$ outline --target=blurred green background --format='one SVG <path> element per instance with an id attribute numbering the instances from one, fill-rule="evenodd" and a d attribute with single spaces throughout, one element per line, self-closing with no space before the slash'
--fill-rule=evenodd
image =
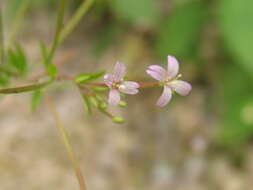
<path id="1" fill-rule="evenodd" d="M 174 55 L 179 59 L 184 80 L 192 84 L 193 90 L 188 97 L 175 96 L 170 104 L 163 110 L 153 105 L 162 91 L 158 89 L 143 90 L 138 96 L 126 98 L 129 103 L 128 108 L 112 110 L 126 117 L 126 125 L 117 126 L 99 112 L 89 116 L 84 113 L 80 96 L 71 85 L 55 85 L 49 89 L 55 101 L 72 139 L 81 166 L 87 178 L 87 184 L 90 190 L 102 189 L 107 190 L 163 189 L 184 190 L 250 190 L 252 186 L 253 168 L 253 151 L 252 146 L 253 126 L 253 0 L 96 0 L 92 8 L 58 52 L 55 62 L 62 64 L 61 73 L 76 74 L 83 72 L 95 72 L 105 69 L 109 71 L 117 60 L 125 62 L 128 67 L 129 78 L 133 78 L 139 81 L 153 81 L 144 73 L 149 64 L 160 64 L 166 67 L 166 55 Z M 29 108 L 30 95 L 11 95 L 1 97 L 0 122 L 1 135 L 0 150 L 0 189 L 7 190 L 18 189 L 78 189 L 76 182 L 63 147 L 51 120 L 50 113 L 44 103 L 32 114 Z M 30 74 L 36 73 L 40 67 L 38 41 L 43 40 L 49 44 L 53 37 L 58 0 L 32 0 L 23 22 L 17 33 L 17 41 L 24 47 L 29 59 Z M 22 5 L 22 0 L 0 0 L 0 7 L 4 12 L 5 37 L 9 34 L 17 9 Z M 83 0 L 68 1 L 66 20 L 67 21 Z M 27 79 L 12 79 L 12 86 L 25 83 Z M 5 84 L 5 78 L 0 75 L 0 83 Z"/>

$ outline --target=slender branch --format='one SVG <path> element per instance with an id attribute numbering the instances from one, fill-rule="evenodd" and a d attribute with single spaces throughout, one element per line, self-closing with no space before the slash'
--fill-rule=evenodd
<path id="1" fill-rule="evenodd" d="M 0 64 L 4 63 L 4 51 L 5 53 L 4 48 L 5 45 L 4 44 L 4 29 L 3 16 L 3 12 L 1 6 L 0 9 Z"/>
<path id="2" fill-rule="evenodd" d="M 60 34 L 62 30 L 63 26 L 64 15 L 65 9 L 65 0 L 61 0 L 59 9 L 58 14 L 56 25 L 56 29 L 54 38 L 51 49 L 47 58 L 47 62 L 51 62 L 52 59 L 58 46 L 60 38 Z"/>
<path id="3" fill-rule="evenodd" d="M 74 15 L 73 16 L 69 22 L 66 26 L 61 33 L 58 46 L 59 45 L 65 40 L 74 29 L 78 23 L 79 23 L 82 18 L 88 11 L 94 2 L 96 0 L 85 0 L 81 5 Z"/>
<path id="4" fill-rule="evenodd" d="M 20 93 L 27 92 L 42 88 L 50 84 L 52 82 L 51 80 L 49 81 L 43 82 L 35 84 L 28 85 L 17 87 L 12 88 L 8 88 L 0 89 L 0 94 L 11 94 Z"/>
<path id="5" fill-rule="evenodd" d="M 14 40 L 17 33 L 18 33 L 23 21 L 24 21 L 25 15 L 29 6 L 29 1 L 31 0 L 23 0 L 18 10 L 17 11 L 14 21 L 14 23 L 10 31 L 9 38 L 8 37 L 7 47 L 12 44 L 13 40 Z"/>
<path id="6" fill-rule="evenodd" d="M 51 111 L 55 121 L 56 126 L 58 129 L 63 141 L 66 148 L 74 170 L 80 186 L 80 190 L 86 190 L 85 181 L 80 168 L 78 165 L 75 153 L 74 152 L 70 142 L 69 137 L 61 121 L 54 105 L 51 100 L 49 96 L 46 96 L 47 103 L 50 110 Z"/>

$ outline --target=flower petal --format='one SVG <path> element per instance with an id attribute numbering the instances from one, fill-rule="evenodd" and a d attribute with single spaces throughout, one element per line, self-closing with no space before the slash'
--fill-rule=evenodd
<path id="1" fill-rule="evenodd" d="M 112 105 L 118 105 L 120 101 L 120 95 L 119 91 L 115 89 L 111 89 L 109 93 L 109 96 L 108 103 Z"/>
<path id="2" fill-rule="evenodd" d="M 117 82 L 118 82 L 122 79 L 123 79 L 126 73 L 126 67 L 123 63 L 117 62 L 114 68 L 114 72 L 113 77 L 114 75 L 114 81 Z"/>
<path id="3" fill-rule="evenodd" d="M 184 96 L 188 95 L 191 90 L 192 90 L 192 86 L 187 82 L 180 80 L 175 80 L 171 82 L 168 85 L 179 94 L 183 96 Z"/>
<path id="4" fill-rule="evenodd" d="M 105 74 L 107 75 L 104 75 L 104 80 L 105 84 L 109 87 L 111 87 L 111 86 L 113 82 L 113 75 L 109 74 Z"/>
<path id="5" fill-rule="evenodd" d="M 167 73 L 165 69 L 158 65 L 152 65 L 148 67 L 148 70 L 146 70 L 147 74 L 148 74 L 152 77 L 157 80 L 162 81 L 166 79 Z"/>
<path id="6" fill-rule="evenodd" d="M 170 88 L 166 86 L 164 86 L 163 92 L 159 99 L 158 100 L 156 104 L 158 106 L 162 107 L 166 105 L 170 101 L 172 96 L 172 92 Z"/>
<path id="7" fill-rule="evenodd" d="M 174 56 L 168 56 L 168 75 L 171 80 L 173 78 L 178 74 L 179 70 L 179 64 L 177 60 Z"/>
<path id="8" fill-rule="evenodd" d="M 140 86 L 137 82 L 129 81 L 125 81 L 121 84 L 125 85 L 127 88 L 139 88 Z"/>
<path id="9" fill-rule="evenodd" d="M 124 81 L 119 87 L 119 91 L 124 93 L 127 94 L 137 94 L 139 92 L 138 87 L 139 89 L 139 84 L 135 82 L 129 81 Z"/>

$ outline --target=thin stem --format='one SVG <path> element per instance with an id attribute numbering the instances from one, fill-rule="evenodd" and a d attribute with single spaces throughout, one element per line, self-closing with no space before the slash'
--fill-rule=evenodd
<path id="1" fill-rule="evenodd" d="M 4 51 L 5 53 L 4 48 L 5 50 L 4 45 L 5 47 L 4 42 L 4 30 L 3 15 L 2 9 L 0 6 L 0 64 L 3 64 L 4 62 L 4 55 L 5 57 L 4 53 L 5 55 Z"/>
<path id="2" fill-rule="evenodd" d="M 160 85 L 159 82 L 138 82 L 138 83 L 140 86 L 140 88 L 151 88 L 156 87 Z"/>
<path id="3" fill-rule="evenodd" d="M 35 84 L 34 84 L 23 86 L 11 88 L 8 88 L 0 89 L 0 94 L 11 94 L 20 93 L 32 91 L 42 88 L 50 84 L 51 84 L 52 81 L 51 80 L 49 81 L 43 82 Z"/>
<path id="4" fill-rule="evenodd" d="M 47 58 L 47 62 L 51 62 L 51 60 L 53 57 L 55 53 L 59 43 L 60 38 L 60 34 L 63 27 L 64 14 L 65 10 L 65 0 L 61 0 L 59 9 L 58 14 L 56 26 L 55 36 L 53 42 L 51 49 Z"/>
<path id="5" fill-rule="evenodd" d="M 21 27 L 23 20 L 24 22 L 25 15 L 29 6 L 29 1 L 31 0 L 23 0 L 22 3 L 17 11 L 14 21 L 14 23 L 10 31 L 9 38 L 7 43 L 7 47 L 12 44 L 13 40 L 14 40 L 17 33 L 18 33 L 20 27 Z"/>
<path id="6" fill-rule="evenodd" d="M 49 96 L 46 96 L 47 103 L 50 110 L 51 111 L 55 121 L 56 127 L 57 127 L 66 148 L 74 170 L 80 186 L 80 190 L 86 190 L 85 181 L 80 168 L 78 165 L 75 153 L 74 152 L 70 142 L 69 137 L 62 123 L 56 110 L 55 106 L 52 102 Z"/>
<path id="7" fill-rule="evenodd" d="M 66 26 L 61 33 L 58 46 L 59 45 L 64 42 L 64 41 L 74 29 L 78 23 L 79 23 L 82 18 L 88 11 L 90 7 L 91 7 L 95 0 L 85 0 L 81 5 L 74 15 L 73 16 L 69 22 Z"/>

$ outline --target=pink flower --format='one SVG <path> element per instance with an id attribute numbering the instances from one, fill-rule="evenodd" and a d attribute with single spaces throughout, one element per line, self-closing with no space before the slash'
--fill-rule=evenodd
<path id="1" fill-rule="evenodd" d="M 106 85 L 110 88 L 108 103 L 112 105 L 118 105 L 120 101 L 120 92 L 127 94 L 137 94 L 138 92 L 139 84 L 135 82 L 129 81 L 124 81 L 123 79 L 126 73 L 126 68 L 124 64 L 119 62 L 117 62 L 114 68 L 114 70 L 113 74 L 108 74 L 104 75 L 104 81 Z"/>
<path id="2" fill-rule="evenodd" d="M 164 87 L 162 95 L 161 95 L 156 104 L 157 105 L 161 107 L 165 106 L 170 101 L 172 96 L 172 92 L 175 91 L 179 94 L 183 96 L 184 96 L 188 95 L 192 88 L 190 84 L 184 81 L 180 80 L 177 79 L 181 77 L 180 73 L 178 76 L 179 68 L 179 64 L 176 58 L 172 56 L 168 56 L 168 66 L 167 70 L 158 65 L 153 65 L 149 66 L 146 72 L 152 77 L 157 80 L 161 82 L 159 83 Z"/>

